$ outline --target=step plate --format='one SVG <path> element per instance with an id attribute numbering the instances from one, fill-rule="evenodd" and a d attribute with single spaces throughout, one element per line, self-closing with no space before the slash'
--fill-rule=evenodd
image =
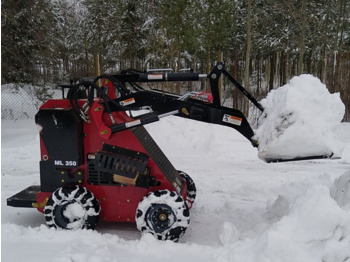
<path id="1" fill-rule="evenodd" d="M 34 203 L 36 202 L 36 195 L 40 190 L 40 186 L 36 185 L 32 186 L 30 186 L 22 191 L 7 199 L 7 204 L 8 206 L 17 207 L 28 207 L 32 208 Z"/>

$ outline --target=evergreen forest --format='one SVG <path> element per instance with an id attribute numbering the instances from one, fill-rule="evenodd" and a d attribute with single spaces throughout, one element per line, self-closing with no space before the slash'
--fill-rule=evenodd
<path id="1" fill-rule="evenodd" d="M 1 0 L 1 83 L 28 83 L 42 85 L 49 83 L 68 83 L 69 79 L 94 76 L 94 56 L 99 55 L 101 73 L 112 73 L 129 68 L 141 70 L 149 68 L 173 68 L 175 72 L 188 67 L 202 73 L 208 73 L 218 60 L 224 61 L 226 68 L 239 82 L 259 99 L 263 98 L 269 91 L 285 84 L 294 76 L 305 73 L 314 75 L 327 85 L 330 92 L 340 92 L 343 101 L 347 108 L 345 120 L 350 120 L 350 0 L 173 0 L 15 0 Z M 236 91 L 224 81 L 223 86 L 225 98 L 233 107 L 244 108 L 246 103 Z M 198 87 L 203 90 L 207 88 L 205 83 Z"/>

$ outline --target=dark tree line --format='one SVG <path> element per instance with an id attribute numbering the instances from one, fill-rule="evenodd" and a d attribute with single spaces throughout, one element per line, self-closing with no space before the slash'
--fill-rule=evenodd
<path id="1" fill-rule="evenodd" d="M 313 74 L 321 79 L 331 91 L 341 92 L 342 99 L 350 108 L 350 2 L 346 0 L 243 0 L 239 1 L 225 0 L 177 0 L 173 1 L 157 0 L 24 0 L 2 0 L 2 83 L 15 82 L 46 83 L 65 81 L 70 78 L 77 77 L 90 76 L 94 74 L 93 54 L 99 54 L 103 74 L 131 67 L 138 69 L 168 67 L 178 70 L 182 68 L 192 68 L 197 71 L 208 72 L 216 62 L 218 51 L 222 52 L 227 69 L 256 96 L 263 97 L 270 90 L 286 83 L 292 76 L 307 73 Z M 247 103 L 227 87 L 235 105 L 241 108 L 247 108 Z"/>

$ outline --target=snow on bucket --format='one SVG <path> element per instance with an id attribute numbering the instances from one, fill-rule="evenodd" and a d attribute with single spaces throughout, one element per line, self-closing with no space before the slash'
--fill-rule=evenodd
<path id="1" fill-rule="evenodd" d="M 317 78 L 311 75 L 304 74 L 292 78 L 289 83 L 275 90 L 272 90 L 261 102 L 265 109 L 264 113 L 259 120 L 259 125 L 256 131 L 255 139 L 259 140 L 259 157 L 267 161 L 280 160 L 288 160 L 312 157 L 340 157 L 343 149 L 343 144 L 337 140 L 334 132 L 341 122 L 345 112 L 345 107 L 340 98 L 340 93 L 331 94 L 323 83 Z"/>

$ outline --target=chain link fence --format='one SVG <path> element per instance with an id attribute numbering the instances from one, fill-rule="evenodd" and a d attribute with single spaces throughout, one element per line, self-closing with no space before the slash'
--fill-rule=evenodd
<path id="1" fill-rule="evenodd" d="M 61 98 L 62 96 L 61 90 L 57 89 L 53 86 L 37 86 L 26 84 L 6 84 L 1 86 L 1 119 L 6 120 L 14 120 L 29 119 L 33 119 L 39 108 L 44 102 L 50 98 Z"/>

